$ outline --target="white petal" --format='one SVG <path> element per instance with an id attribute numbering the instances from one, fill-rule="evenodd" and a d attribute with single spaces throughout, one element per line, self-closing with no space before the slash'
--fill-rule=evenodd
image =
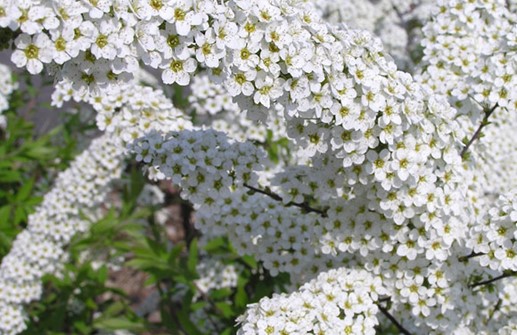
<path id="1" fill-rule="evenodd" d="M 15 50 L 11 56 L 11 61 L 18 67 L 24 67 L 27 63 L 27 59 L 24 52 L 20 50 Z"/>
<path id="2" fill-rule="evenodd" d="M 43 65 L 40 60 L 36 59 L 32 59 L 27 62 L 27 69 L 29 73 L 33 74 L 37 74 L 41 72 L 43 68 Z"/>

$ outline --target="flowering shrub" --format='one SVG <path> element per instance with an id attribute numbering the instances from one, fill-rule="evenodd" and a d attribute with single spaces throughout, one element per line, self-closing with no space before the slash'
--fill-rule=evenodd
<path id="1" fill-rule="evenodd" d="M 507 334 L 517 330 L 515 300 L 517 266 L 515 142 L 513 129 L 517 122 L 516 2 L 499 0 L 377 1 L 356 3 L 300 0 L 197 0 L 79 1 L 71 0 L 4 2 L 0 3 L 0 27 L 13 31 L 11 61 L 31 74 L 46 73 L 56 81 L 51 103 L 58 108 L 71 100 L 88 104 L 96 111 L 95 122 L 103 134 L 59 176 L 0 266 L 0 308 L 5 311 L 1 334 L 17 334 L 26 328 L 24 306 L 42 296 L 42 275 L 62 272 L 65 250 L 75 232 L 86 231 L 88 212 L 95 211 L 109 191 L 109 181 L 120 175 L 122 156 L 136 161 L 153 184 L 172 180 L 195 211 L 195 225 L 201 234 L 200 245 L 210 250 L 211 241 L 229 240 L 234 251 L 250 269 L 290 290 L 244 307 L 262 296 L 234 281 L 226 287 L 238 288 L 232 299 L 214 303 L 196 278 L 204 267 L 196 265 L 198 243 L 188 237 L 186 260 L 181 258 L 182 244 L 173 247 L 161 243 L 160 230 L 151 219 L 152 242 L 129 233 L 136 248 L 120 247 L 118 251 L 133 252 L 132 267 L 149 272 L 161 293 L 160 314 L 168 330 L 178 333 L 298 334 L 372 334 L 390 325 L 403 334 Z M 218 313 L 217 320 L 200 321 L 208 311 L 200 307 L 190 316 L 173 308 L 175 280 L 187 286 L 182 302 L 187 310 L 200 301 Z M 224 323 L 240 311 L 238 331 Z M 128 329 L 140 321 L 133 315 L 118 327 Z M 163 86 L 144 70 L 149 68 L 160 75 Z M 129 204 L 126 214 L 138 207 L 128 199 Z M 141 206 L 157 207 L 161 199 Z"/>

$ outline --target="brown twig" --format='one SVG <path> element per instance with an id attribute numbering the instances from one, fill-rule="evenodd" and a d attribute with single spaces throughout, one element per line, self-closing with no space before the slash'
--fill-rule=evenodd
<path id="1" fill-rule="evenodd" d="M 306 202 L 302 203 L 288 202 L 290 203 L 285 204 L 285 206 L 290 207 L 296 207 L 300 208 L 306 212 L 311 212 L 316 213 L 322 216 L 323 217 L 327 217 L 327 215 L 326 211 L 319 209 L 314 208 L 308 205 Z M 252 191 L 265 195 L 277 201 L 281 202 L 283 201 L 281 197 L 277 194 L 267 190 L 260 189 L 244 183 L 244 186 Z"/>
<path id="2" fill-rule="evenodd" d="M 411 333 L 397 320 L 391 315 L 387 309 L 383 307 L 379 304 L 377 304 L 381 312 L 396 326 L 400 333 L 404 334 L 405 335 L 411 335 Z"/>
<path id="3" fill-rule="evenodd" d="M 499 276 L 483 281 L 482 281 L 469 285 L 470 288 L 473 288 L 485 285 L 488 285 L 492 283 L 505 278 L 510 277 L 517 275 L 517 271 L 508 271 Z"/>
<path id="4" fill-rule="evenodd" d="M 472 258 L 473 258 L 484 255 L 486 254 L 482 253 L 478 253 L 472 252 L 471 254 L 464 256 L 458 258 L 458 259 L 460 262 L 464 262 Z"/>
<path id="5" fill-rule="evenodd" d="M 480 137 L 482 129 L 487 125 L 488 125 L 488 120 L 490 116 L 495 110 L 498 106 L 497 102 L 491 109 L 484 109 L 485 115 L 478 128 L 461 152 L 461 157 L 465 159 L 465 155 L 472 144 Z"/>

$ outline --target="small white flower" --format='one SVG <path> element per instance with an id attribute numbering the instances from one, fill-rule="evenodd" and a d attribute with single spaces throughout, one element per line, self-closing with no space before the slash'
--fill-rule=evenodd
<path id="1" fill-rule="evenodd" d="M 165 84 L 171 84 L 176 83 L 182 86 L 187 86 L 190 82 L 190 78 L 191 74 L 195 71 L 197 67 L 197 63 L 195 59 L 191 58 L 187 58 L 186 60 L 178 59 L 173 58 L 167 63 L 163 66 L 162 79 Z"/>
<path id="2" fill-rule="evenodd" d="M 22 34 L 16 38 L 15 43 L 17 49 L 12 53 L 11 60 L 19 67 L 26 67 L 30 74 L 39 74 L 43 69 L 43 63 L 50 63 L 52 59 L 52 54 L 51 50 L 52 46 L 50 39 L 45 33 L 39 33 L 32 37 L 26 34 Z"/>

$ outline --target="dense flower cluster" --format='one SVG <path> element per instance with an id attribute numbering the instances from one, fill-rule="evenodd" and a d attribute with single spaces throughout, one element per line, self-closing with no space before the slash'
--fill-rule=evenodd
<path id="1" fill-rule="evenodd" d="M 170 100 L 166 98 L 162 90 L 143 85 L 134 79 L 119 86 L 117 90 L 108 94 L 92 95 L 86 92 L 78 93 L 72 89 L 70 82 L 60 82 L 57 86 L 52 98 L 52 103 L 57 107 L 61 107 L 64 101 L 72 99 L 76 101 L 84 101 L 90 103 L 97 113 L 96 122 L 99 129 L 114 134 L 114 138 L 118 139 L 122 148 L 127 143 L 131 142 L 153 129 L 157 131 L 166 131 L 172 129 L 182 129 L 191 127 L 191 123 L 186 116 L 173 106 Z"/>
<path id="2" fill-rule="evenodd" d="M 208 0 L 96 1 L 12 2 L 0 7 L 7 13 L 0 25 L 20 30 L 12 60 L 32 73 L 41 72 L 44 63 L 60 82 L 53 101 L 57 105 L 71 98 L 90 102 L 97 111 L 98 127 L 116 135 L 147 167 L 151 178 L 169 178 L 183 189 L 182 196 L 194 203 L 197 227 L 208 236 L 229 235 L 239 253 L 255 255 L 273 275 L 287 271 L 295 285 L 317 278 L 292 295 L 263 300 L 244 316 L 242 333 L 294 331 L 371 333 L 376 325 L 376 291 L 389 296 L 391 314 L 412 332 L 424 334 L 490 333 L 513 326 L 515 280 L 497 281 L 494 290 L 483 289 L 486 282 L 501 275 L 501 270 L 513 270 L 514 220 L 504 197 L 494 210 L 485 212 L 490 198 L 484 196 L 482 207 L 473 201 L 491 185 L 490 168 L 482 162 L 503 149 L 495 147 L 504 132 L 512 142 L 514 118 L 499 118 L 492 142 L 484 143 L 487 150 L 475 149 L 470 161 L 464 152 L 472 135 L 471 126 L 497 109 L 515 114 L 515 20 L 501 0 L 440 1 L 436 14 L 424 30 L 424 60 L 418 80 L 398 70 L 378 39 L 366 32 L 323 21 L 321 14 L 328 6 L 300 0 L 233 0 L 221 2 Z M 193 85 L 192 107 L 200 114 L 215 114 L 207 124 L 236 136 L 242 143 L 213 130 L 194 129 L 158 90 L 131 84 L 139 62 L 160 70 L 164 84 Z M 248 139 L 263 141 L 265 129 L 286 130 L 294 158 L 276 171 L 262 150 Z M 385 2 L 392 9 L 386 23 L 415 2 L 405 1 Z M 251 132 L 251 124 L 231 125 L 243 115 L 262 124 Z M 337 293 L 353 297 L 353 308 L 343 307 Z M 500 165 L 516 161 L 501 155 Z M 348 269 L 362 266 L 369 274 Z M 479 225 L 487 212 L 486 225 Z M 501 175 L 500 184 L 509 180 Z"/>
<path id="3" fill-rule="evenodd" d="M 419 79 L 431 92 L 445 94 L 450 97 L 451 104 L 457 108 L 461 114 L 467 114 L 472 118 L 479 120 L 484 116 L 483 112 L 497 106 L 514 114 L 517 110 L 517 31 L 517 14 L 508 10 L 505 0 L 472 1 L 440 0 L 434 10 L 432 18 L 423 28 L 424 38 L 422 42 L 424 49 L 424 57 L 422 66 L 425 70 Z"/>
<path id="4" fill-rule="evenodd" d="M 500 196 L 516 189 L 517 185 L 517 143 L 514 138 L 517 125 L 517 113 L 509 113 L 505 110 L 497 109 L 490 115 L 490 124 L 483 127 L 480 138 L 470 149 L 468 155 L 468 166 L 464 174 L 465 180 L 469 180 L 469 201 L 474 204 L 478 219 L 472 222 L 472 240 L 480 239 L 480 229 L 483 225 L 483 218 L 494 205 L 494 200 Z M 477 125 L 470 119 L 460 116 L 459 118 L 469 133 L 474 134 L 479 127 L 484 126 L 482 122 Z"/>
<path id="5" fill-rule="evenodd" d="M 109 182 L 120 175 L 121 171 L 122 157 L 120 148 L 110 136 L 103 136 L 92 141 L 90 147 L 77 158 L 70 167 L 59 175 L 52 190 L 45 197 L 43 202 L 29 218 L 28 228 L 18 235 L 11 250 L 2 260 L 0 268 L 0 334 L 17 334 L 26 328 L 22 305 L 39 298 L 41 292 L 41 278 L 46 274 L 56 273 L 67 256 L 63 252 L 63 248 L 77 232 L 85 231 L 89 225 L 89 219 L 95 212 L 109 190 Z"/>
<path id="6" fill-rule="evenodd" d="M 495 204 L 495 206 L 488 211 L 488 215 L 486 215 L 484 224 L 479 226 L 478 234 L 483 237 L 478 240 L 473 249 L 475 253 L 480 253 L 479 261 L 483 266 L 487 266 L 495 270 L 503 271 L 506 270 L 517 271 L 517 193 L 515 188 L 512 193 L 501 196 Z"/>
<path id="7" fill-rule="evenodd" d="M 420 36 L 414 36 L 419 32 L 414 29 L 419 23 L 426 21 L 435 2 L 431 0 L 392 0 L 360 1 L 344 0 L 340 1 L 324 0 L 315 0 L 315 4 L 327 21 L 336 23 L 345 22 L 350 28 L 364 29 L 369 31 L 380 37 L 383 42 L 385 48 L 394 59 L 398 67 L 407 71 L 412 71 L 414 63 L 411 57 L 411 53 L 416 51 L 416 47 L 419 42 L 414 39 Z"/>
<path id="8" fill-rule="evenodd" d="M 275 115 L 267 120 L 265 124 L 258 123 L 247 118 L 245 114 L 241 112 L 239 107 L 236 103 L 232 101 L 232 97 L 224 87 L 212 81 L 206 72 L 202 72 L 193 78 L 191 86 L 192 91 L 188 99 L 191 104 L 191 110 L 202 124 L 210 127 L 215 130 L 223 132 L 235 139 L 240 141 L 253 140 L 263 143 L 271 136 L 271 140 L 278 140 L 286 134 L 285 125 L 282 115 Z"/>
<path id="9" fill-rule="evenodd" d="M 1 113 L 8 108 L 8 100 L 10 95 L 19 85 L 13 80 L 11 71 L 8 66 L 4 65 L 5 64 L 0 64 L 0 129 L 4 129 L 6 126 L 6 117 Z"/>
<path id="10" fill-rule="evenodd" d="M 417 78 L 427 90 L 447 96 L 450 103 L 456 107 L 456 120 L 461 124 L 457 136 L 462 139 L 466 145 L 474 133 L 479 132 L 481 137 L 467 152 L 468 165 L 463 173 L 463 178 L 470 185 L 468 197 L 475 208 L 475 216 L 470 217 L 467 244 L 474 252 L 484 254 L 475 260 L 493 269 L 507 269 L 502 263 L 512 262 L 511 253 L 502 258 L 494 258 L 491 237 L 498 229 L 490 233 L 496 227 L 485 224 L 490 210 L 494 213 L 494 200 L 501 195 L 514 190 L 517 185 L 516 155 L 517 145 L 514 139 L 514 130 L 517 123 L 517 94 L 517 81 L 515 75 L 517 68 L 516 28 L 517 14 L 509 8 L 513 1 L 470 1 L 465 3 L 456 1 L 439 1 L 433 15 L 424 28 L 424 58 L 421 67 L 421 74 Z"/>
<path id="11" fill-rule="evenodd" d="M 315 279 L 302 286 L 300 290 L 289 295 L 283 294 L 263 299 L 258 303 L 250 306 L 247 312 L 238 321 L 243 324 L 237 334 L 241 335 L 268 334 L 337 334 L 375 334 L 375 327 L 378 323 L 376 316 L 378 308 L 375 303 L 384 292 L 380 285 L 381 280 L 371 276 L 367 271 L 344 269 L 326 271 Z"/>

